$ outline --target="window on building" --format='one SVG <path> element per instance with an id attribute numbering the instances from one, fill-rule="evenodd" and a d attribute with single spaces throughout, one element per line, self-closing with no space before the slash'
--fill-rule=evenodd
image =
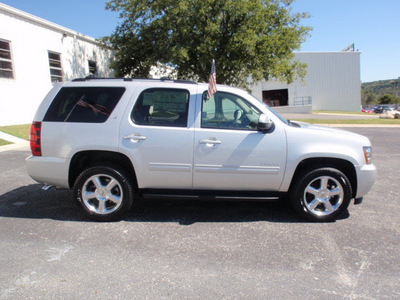
<path id="1" fill-rule="evenodd" d="M 272 90 L 264 91 L 262 92 L 263 102 L 270 106 L 288 106 L 288 89 L 282 89 L 278 90 Z"/>
<path id="2" fill-rule="evenodd" d="M 0 78 L 7 78 L 12 79 L 14 78 L 13 67 L 12 59 L 11 54 L 11 45 L 10 41 L 0 40 Z"/>
<path id="3" fill-rule="evenodd" d="M 63 81 L 63 74 L 61 62 L 61 54 L 49 51 L 48 53 L 49 61 L 50 73 L 51 77 L 51 81 L 52 83 L 56 82 L 60 82 Z"/>
<path id="4" fill-rule="evenodd" d="M 88 62 L 89 70 L 89 74 L 95 76 L 97 75 L 97 65 L 96 61 L 89 60 Z"/>

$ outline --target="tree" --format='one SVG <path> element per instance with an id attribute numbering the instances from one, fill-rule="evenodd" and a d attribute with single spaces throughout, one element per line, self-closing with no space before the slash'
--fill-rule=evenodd
<path id="1" fill-rule="evenodd" d="M 394 96 L 392 95 L 386 95 L 388 94 L 381 96 L 379 99 L 379 104 L 385 104 L 396 103 L 396 100 Z"/>
<path id="2" fill-rule="evenodd" d="M 361 91 L 361 101 L 362 105 L 366 105 L 375 103 L 375 98 L 374 94 L 369 91 L 365 91 L 363 88 Z"/>
<path id="3" fill-rule="evenodd" d="M 295 60 L 293 51 L 298 49 L 307 36 L 311 28 L 299 25 L 301 20 L 309 15 L 305 13 L 292 13 L 291 5 L 294 0 L 165 0 L 161 1 L 149 0 L 115 0 L 107 2 L 106 9 L 120 12 L 121 22 L 112 35 L 104 39 L 115 51 L 115 59 L 112 65 L 118 76 L 148 77 L 151 67 L 161 63 L 175 68 L 179 78 L 194 79 L 204 82 L 208 81 L 212 60 L 215 59 L 217 67 L 217 83 L 247 87 L 249 78 L 255 81 L 274 78 L 291 82 L 298 77 L 305 77 L 306 65 Z"/>

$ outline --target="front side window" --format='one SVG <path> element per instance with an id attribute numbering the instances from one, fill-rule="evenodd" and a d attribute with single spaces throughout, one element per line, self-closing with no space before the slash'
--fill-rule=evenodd
<path id="1" fill-rule="evenodd" d="M 144 91 L 140 94 L 136 102 L 131 115 L 133 122 L 139 125 L 162 126 L 183 127 L 187 127 L 188 110 L 190 94 L 187 90 L 179 89 L 157 88 L 152 88 Z"/>
<path id="2" fill-rule="evenodd" d="M 247 100 L 237 95 L 224 92 L 216 92 L 211 98 L 207 100 L 207 91 L 203 94 L 201 128 L 233 129 L 240 130 L 256 130 L 259 117 L 261 113 L 257 108 L 250 104 Z"/>
<path id="3" fill-rule="evenodd" d="M 63 80 L 63 74 L 61 62 L 61 54 L 56 53 L 54 52 L 50 52 L 49 50 L 48 54 L 50 71 L 51 81 L 53 83 L 58 82 L 62 82 Z"/>
<path id="4" fill-rule="evenodd" d="M 69 122 L 92 123 L 102 123 L 106 121 L 110 115 L 125 91 L 125 87 L 64 87 L 59 92 L 54 99 L 47 112 L 44 118 L 44 121 L 55 122 Z"/>
<path id="5" fill-rule="evenodd" d="M 4 78 L 13 79 L 14 77 L 13 66 L 11 52 L 11 43 L 7 41 L 3 40 L 0 40 L 0 78 Z"/>

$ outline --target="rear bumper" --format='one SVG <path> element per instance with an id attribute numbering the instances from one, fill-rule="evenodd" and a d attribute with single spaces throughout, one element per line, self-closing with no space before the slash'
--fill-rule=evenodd
<path id="1" fill-rule="evenodd" d="M 357 193 L 355 199 L 360 198 L 367 194 L 372 187 L 377 178 L 377 170 L 374 164 L 369 164 L 371 165 L 366 165 L 362 166 L 357 169 Z"/>
<path id="2" fill-rule="evenodd" d="M 69 188 L 68 175 L 68 169 L 69 163 L 68 159 L 64 159 L 52 157 L 29 156 L 26 160 L 26 164 L 28 173 L 31 178 L 40 183 L 57 186 L 58 187 Z"/>

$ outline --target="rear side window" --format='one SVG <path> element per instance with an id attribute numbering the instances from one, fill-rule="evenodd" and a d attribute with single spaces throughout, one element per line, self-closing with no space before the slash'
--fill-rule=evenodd
<path id="1" fill-rule="evenodd" d="M 102 123 L 106 121 L 125 91 L 125 87 L 64 87 L 59 92 L 51 104 L 44 118 L 44 121 L 55 122 L 69 122 L 92 123 Z"/>
<path id="2" fill-rule="evenodd" d="M 160 126 L 183 127 L 187 127 L 188 109 L 190 95 L 189 91 L 181 89 L 155 88 L 144 90 L 141 94 L 140 94 L 136 102 L 131 115 L 132 120 L 137 124 L 141 125 Z"/>

